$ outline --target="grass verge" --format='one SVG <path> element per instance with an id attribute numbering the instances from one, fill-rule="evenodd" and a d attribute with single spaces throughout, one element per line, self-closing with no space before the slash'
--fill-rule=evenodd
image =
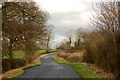
<path id="1" fill-rule="evenodd" d="M 46 56 L 50 54 L 52 54 L 54 53 L 49 53 L 49 54 L 45 54 L 37 57 L 32 63 L 20 68 L 14 69 L 13 69 L 2 74 L 2 79 L 4 80 L 6 78 L 11 78 L 9 79 L 14 80 L 20 76 L 24 73 L 24 69 L 26 69 L 34 66 L 41 65 L 41 63 L 40 58 Z"/>
<path id="2" fill-rule="evenodd" d="M 66 60 L 62 58 L 57 56 L 58 55 L 56 55 L 52 57 L 53 60 L 58 63 L 63 64 L 69 65 L 83 78 L 105 78 L 97 74 L 95 74 L 94 70 L 88 68 L 84 65 L 83 65 L 80 63 L 73 63 L 69 62 Z"/>

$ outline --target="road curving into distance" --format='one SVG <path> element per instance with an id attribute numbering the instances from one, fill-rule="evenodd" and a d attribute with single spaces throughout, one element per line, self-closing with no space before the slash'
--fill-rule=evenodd
<path id="1" fill-rule="evenodd" d="M 34 80 L 38 79 L 39 80 L 41 78 L 69 78 L 70 79 L 71 78 L 73 80 L 72 78 L 79 80 L 80 78 L 80 76 L 71 68 L 73 67 L 63 64 L 59 64 L 55 62 L 55 61 L 51 59 L 51 56 L 53 56 L 59 53 L 53 53 L 55 54 L 51 54 L 41 58 L 42 65 L 33 67 L 31 68 L 26 69 L 24 74 L 20 77 L 19 76 L 18 80 L 25 79 Z"/>

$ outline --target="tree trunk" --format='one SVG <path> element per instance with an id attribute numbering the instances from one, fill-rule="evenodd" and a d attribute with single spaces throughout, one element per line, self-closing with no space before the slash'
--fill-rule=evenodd
<path id="1" fill-rule="evenodd" d="M 47 48 L 46 52 L 49 53 L 49 46 L 50 36 L 51 32 L 48 37 L 48 38 L 47 42 L 48 40 L 47 44 Z"/>
<path id="2" fill-rule="evenodd" d="M 46 52 L 49 53 L 49 41 L 47 44 L 47 48 Z"/>
<path id="3" fill-rule="evenodd" d="M 12 53 L 12 44 L 13 44 L 12 40 L 10 40 L 9 51 L 9 58 L 12 59 L 13 58 Z"/>
<path id="4" fill-rule="evenodd" d="M 81 46 L 80 45 L 80 40 L 79 38 L 77 47 Z"/>
<path id="5" fill-rule="evenodd" d="M 117 57 L 118 69 L 118 73 L 117 77 L 120 78 L 120 0 L 118 3 L 118 20 L 119 24 L 118 28 L 118 32 L 117 35 L 118 33 L 117 38 Z"/>

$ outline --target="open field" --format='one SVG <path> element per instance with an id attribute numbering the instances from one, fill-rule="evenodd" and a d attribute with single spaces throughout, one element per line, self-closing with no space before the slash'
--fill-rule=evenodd
<path id="1" fill-rule="evenodd" d="M 25 56 L 25 52 L 21 50 L 17 51 L 13 51 L 13 58 L 18 58 L 16 59 L 20 58 L 23 58 Z M 45 53 L 47 51 L 45 50 L 38 50 L 37 49 L 36 54 L 42 53 Z M 5 59 L 9 57 L 8 55 L 7 55 L 2 57 Z M 58 50 L 49 50 L 49 52 L 56 51 Z"/>

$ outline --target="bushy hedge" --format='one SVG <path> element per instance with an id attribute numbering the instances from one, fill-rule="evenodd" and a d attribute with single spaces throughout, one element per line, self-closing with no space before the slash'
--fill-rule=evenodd
<path id="1" fill-rule="evenodd" d="M 75 55 L 71 53 L 60 53 L 57 55 L 71 62 L 78 62 L 82 61 L 82 57 L 81 57 L 77 55 Z"/>
<path id="2" fill-rule="evenodd" d="M 95 32 L 91 32 L 93 33 L 88 33 L 90 34 L 86 37 L 88 38 L 84 40 L 86 40 L 85 43 L 85 49 L 86 51 L 83 56 L 83 60 L 88 63 L 92 63 L 97 65 L 99 67 L 103 69 L 107 72 L 110 72 L 116 75 L 117 72 L 118 74 L 117 59 L 117 55 L 115 51 L 115 47 L 113 41 L 114 43 L 113 38 L 113 36 L 103 35 L 99 34 Z"/>
<path id="3" fill-rule="evenodd" d="M 22 59 L 3 59 L 2 62 L 2 71 L 3 73 L 11 69 L 15 69 L 20 67 L 25 66 L 25 61 Z"/>

